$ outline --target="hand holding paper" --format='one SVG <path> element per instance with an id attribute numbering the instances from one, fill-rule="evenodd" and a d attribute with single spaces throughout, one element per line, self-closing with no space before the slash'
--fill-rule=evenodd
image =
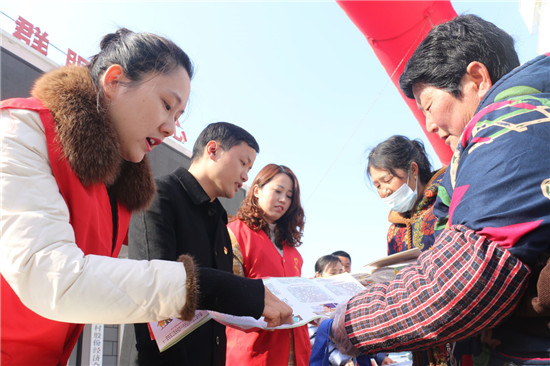
<path id="1" fill-rule="evenodd" d="M 292 313 L 293 311 L 291 307 L 282 301 L 278 298 L 265 286 L 265 302 L 263 314 L 264 319 L 267 323 L 267 327 L 275 327 L 284 324 L 292 324 L 293 322 Z"/>

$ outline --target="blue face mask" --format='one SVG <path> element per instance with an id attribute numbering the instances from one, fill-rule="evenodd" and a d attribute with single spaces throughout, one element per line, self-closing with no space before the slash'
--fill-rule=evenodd
<path id="1" fill-rule="evenodd" d="M 400 187 L 395 192 L 381 200 L 390 206 L 391 210 L 401 213 L 409 212 L 413 207 L 417 199 L 417 188 L 418 178 L 415 184 L 415 189 L 416 190 L 412 191 L 408 184 L 409 176 L 407 178 L 407 183 L 405 183 Z"/>

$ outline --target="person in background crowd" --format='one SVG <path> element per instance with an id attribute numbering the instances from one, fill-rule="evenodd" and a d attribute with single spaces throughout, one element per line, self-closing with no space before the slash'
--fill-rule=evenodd
<path id="1" fill-rule="evenodd" d="M 351 257 L 347 252 L 340 250 L 335 252 L 331 254 L 334 255 L 338 257 L 342 263 L 344 271 L 344 272 L 349 273 L 351 273 Z"/>
<path id="2" fill-rule="evenodd" d="M 230 239 L 226 226 L 228 221 L 227 214 L 217 197 L 232 198 L 248 177 L 248 173 L 254 163 L 259 147 L 253 136 L 242 128 L 227 122 L 210 123 L 200 134 L 194 145 L 189 169 L 179 168 L 172 173 L 157 179 L 157 193 L 150 208 L 145 212 L 134 215 L 130 223 L 129 238 L 129 257 L 137 259 L 160 259 L 176 261 L 180 255 L 191 255 L 200 268 L 213 268 L 232 273 L 233 258 Z M 137 365 L 224 365 L 226 352 L 225 325 L 210 320 L 164 352 L 160 353 L 155 341 L 151 340 L 147 324 L 135 324 Z M 230 301 L 224 301 L 224 312 L 260 317 L 262 312 L 264 295 L 264 286 L 250 286 Z M 219 284 L 217 291 L 233 291 L 228 281 Z"/>
<path id="3" fill-rule="evenodd" d="M 295 174 L 285 165 L 267 164 L 256 176 L 246 197 L 233 220 L 228 225 L 233 244 L 234 262 L 234 273 L 251 278 L 301 276 L 303 260 L 296 248 L 301 244 L 304 225 L 304 213 L 300 199 L 300 188 Z M 243 331 L 227 327 L 228 350 L 227 366 L 254 365 L 308 365 L 310 346 L 307 325 L 295 328 L 274 331 L 264 330 L 255 330 Z"/>
<path id="4" fill-rule="evenodd" d="M 151 33 L 136 33 L 123 28 L 102 38 L 99 53 L 92 58 L 88 67 L 67 66 L 54 70 L 40 77 L 33 86 L 32 98 L 4 100 L 0 104 L 1 134 L 0 139 L 0 196 L 0 271 L 1 275 L 0 334 L 0 364 L 5 365 L 65 365 L 85 323 L 106 323 L 113 324 L 156 321 L 172 317 L 191 318 L 197 306 L 221 310 L 236 294 L 219 291 L 217 284 L 231 278 L 229 286 L 244 296 L 249 288 L 263 288 L 263 284 L 245 279 L 233 279 L 233 275 L 194 267 L 191 257 L 182 257 L 183 263 L 163 261 L 140 261 L 116 258 L 126 235 L 131 212 L 148 207 L 155 192 L 153 180 L 146 154 L 174 132 L 176 122 L 186 108 L 193 71 L 189 57 L 173 42 Z M 263 312 L 272 318 L 274 324 L 285 323 L 292 311 L 277 299 L 278 303 L 265 302 Z"/>
<path id="5" fill-rule="evenodd" d="M 435 27 L 421 43 L 409 61 L 400 80 L 401 89 L 409 97 L 414 97 L 420 109 L 425 113 L 427 130 L 437 135 L 456 151 L 440 186 L 433 213 L 447 225 L 437 237 L 432 250 L 423 253 L 416 265 L 401 271 L 393 282 L 372 286 L 337 310 L 331 332 L 336 344 L 348 351 L 371 352 L 383 349 L 418 349 L 466 338 L 491 328 L 493 340 L 483 362 L 488 365 L 550 364 L 546 294 L 548 290 L 548 272 L 539 273 L 550 251 L 550 208 L 548 172 L 542 160 L 550 154 L 550 126 L 548 116 L 550 112 L 550 57 L 543 54 L 520 67 L 511 37 L 493 24 L 473 15 L 464 15 Z M 452 353 L 452 363 L 471 364 L 475 361 L 470 355 L 463 357 Z M 398 317 L 393 313 L 400 308 Z"/>
<path id="6" fill-rule="evenodd" d="M 315 278 L 324 277 L 329 277 L 334 275 L 343 273 L 343 265 L 339 257 L 333 254 L 320 257 L 315 264 Z M 329 347 L 329 365 L 344 366 L 354 366 L 355 364 L 354 360 L 349 356 L 343 354 L 337 350 L 335 345 L 332 343 Z M 312 348 L 315 340 L 317 327 L 314 323 L 308 324 L 308 330 Z"/>
<path id="7" fill-rule="evenodd" d="M 339 274 L 344 273 L 343 266 L 341 261 L 338 256 L 332 255 L 326 255 L 321 257 L 316 261 L 315 266 L 315 278 L 322 277 L 328 277 Z"/>
<path id="8" fill-rule="evenodd" d="M 329 358 L 327 363 L 332 366 L 353 366 L 357 365 L 361 366 L 382 365 L 393 363 L 391 359 L 387 358 L 387 354 L 383 353 L 377 354 L 374 359 L 366 358 L 359 360 L 350 356 L 341 353 L 333 343 L 329 342 L 328 349 Z M 339 257 L 333 254 L 320 257 L 315 264 L 315 278 L 330 277 L 344 272 L 342 263 Z M 311 345 L 313 347 L 315 340 L 316 333 L 318 328 L 316 324 L 310 323 L 308 327 Z M 348 253 L 341 251 L 335 253 L 344 253 L 344 256 Z"/>

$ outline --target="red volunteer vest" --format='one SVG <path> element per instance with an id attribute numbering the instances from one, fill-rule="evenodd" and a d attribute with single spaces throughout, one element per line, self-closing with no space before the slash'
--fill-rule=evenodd
<path id="1" fill-rule="evenodd" d="M 116 242 L 113 246 L 113 220 L 110 203 L 105 185 L 100 184 L 84 187 L 63 156 L 56 138 L 54 119 L 48 109 L 36 98 L 0 101 L 0 109 L 27 109 L 38 113 L 44 126 L 50 163 L 54 176 L 70 213 L 70 222 L 74 229 L 77 245 L 86 255 L 91 254 L 117 257 L 127 231 L 131 213 L 121 204 L 117 204 L 118 216 Z M 84 325 L 59 322 L 44 318 L 25 307 L 2 276 L 1 281 L 0 347 L 1 351 L 0 364 L 5 365 L 65 365 Z"/>
<path id="2" fill-rule="evenodd" d="M 287 365 L 289 354 L 291 337 L 293 332 L 295 357 L 298 366 L 308 366 L 311 348 L 307 325 L 291 329 L 272 331 L 242 331 L 232 328 L 226 327 L 227 343 L 226 366 L 255 365 Z M 227 225 L 238 241 L 243 256 L 244 274 L 250 278 L 285 277 L 301 276 L 301 271 L 303 260 L 297 249 L 285 245 L 282 257 L 263 230 L 256 232 L 252 230 L 240 220 L 235 220 Z"/>

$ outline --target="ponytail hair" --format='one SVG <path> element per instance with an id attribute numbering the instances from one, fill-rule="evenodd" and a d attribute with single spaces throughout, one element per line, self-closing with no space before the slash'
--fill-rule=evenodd
<path id="1" fill-rule="evenodd" d="M 92 79 L 99 90 L 99 80 L 103 73 L 112 65 L 119 64 L 128 78 L 133 82 L 140 82 L 146 74 L 151 73 L 167 74 L 178 66 L 183 66 L 191 79 L 193 75 L 193 67 L 190 59 L 186 53 L 173 42 L 163 37 L 150 33 L 135 33 L 125 28 L 120 28 L 116 32 L 105 35 L 100 44 L 100 52 L 93 56 L 88 66 Z"/>

